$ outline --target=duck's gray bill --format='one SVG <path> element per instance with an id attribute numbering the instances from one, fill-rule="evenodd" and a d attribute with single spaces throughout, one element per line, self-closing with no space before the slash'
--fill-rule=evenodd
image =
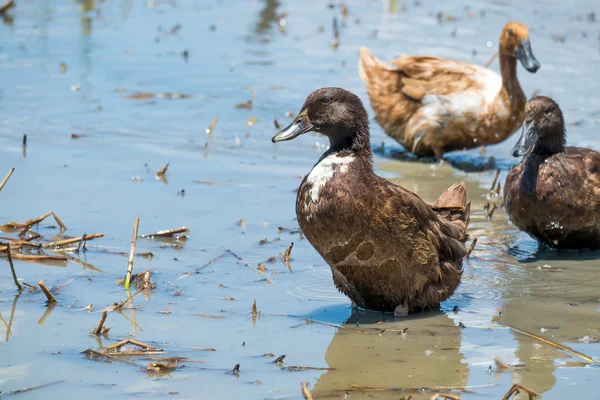
<path id="1" fill-rule="evenodd" d="M 521 40 L 515 54 L 516 57 L 528 71 L 534 73 L 540 68 L 540 64 L 533 54 L 529 40 Z"/>
<path id="2" fill-rule="evenodd" d="M 529 152 L 534 146 L 538 139 L 538 135 L 534 123 L 530 122 L 523 125 L 522 134 L 512 151 L 512 155 L 515 157 L 523 156 Z"/>
<path id="3" fill-rule="evenodd" d="M 272 140 L 273 143 L 290 140 L 294 139 L 300 135 L 310 131 L 314 128 L 309 119 L 306 110 L 298 115 L 292 124 L 285 128 L 273 137 Z"/>

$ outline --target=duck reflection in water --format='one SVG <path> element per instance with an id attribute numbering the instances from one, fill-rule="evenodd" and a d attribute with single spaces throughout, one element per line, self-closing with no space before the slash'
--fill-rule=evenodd
<path id="1" fill-rule="evenodd" d="M 327 365 L 332 368 L 320 377 L 312 392 L 313 398 L 328 398 L 342 395 L 356 385 L 377 388 L 412 388 L 416 391 L 351 391 L 352 399 L 397 399 L 403 395 L 413 395 L 412 399 L 431 399 L 432 393 L 427 391 L 418 393 L 421 388 L 459 387 L 467 384 L 469 369 L 464 356 L 460 353 L 461 337 L 460 329 L 449 316 L 439 311 L 429 311 L 414 317 L 406 317 L 399 321 L 373 325 L 382 320 L 382 314 L 378 313 L 353 309 L 351 315 L 345 322 L 348 327 L 356 326 L 372 333 L 366 334 L 351 330 L 339 329 L 335 334 L 325 354 Z M 368 328 L 380 328 L 384 333 L 378 333 Z M 399 332 L 407 328 L 405 334 Z"/>

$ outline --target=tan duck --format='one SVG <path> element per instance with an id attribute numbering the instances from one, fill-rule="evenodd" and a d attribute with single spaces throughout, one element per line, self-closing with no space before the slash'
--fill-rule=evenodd
<path id="1" fill-rule="evenodd" d="M 359 98 L 346 90 L 335 88 L 323 88 L 310 94 L 294 122 L 275 136 L 273 142 L 289 140 L 310 131 L 316 131 L 328 137 L 330 146 L 302 182 L 297 195 L 296 212 L 299 225 L 306 238 L 331 267 L 335 286 L 361 308 L 383 311 L 395 311 L 397 316 L 437 307 L 451 295 L 459 284 L 462 272 L 462 261 L 467 252 L 464 245 L 470 213 L 465 184 L 455 184 L 444 192 L 431 207 L 415 194 L 376 175 L 373 171 L 373 155 L 370 144 L 369 125 L 367 114 Z"/>
<path id="2" fill-rule="evenodd" d="M 380 61 L 367 49 L 362 47 L 359 65 L 360 75 L 365 84 L 377 122 L 381 125 L 385 132 L 417 156 L 435 156 L 441 159 L 445 152 L 499 143 L 514 133 L 522 123 L 526 99 L 517 79 L 517 59 L 529 72 L 536 72 L 541 66 L 532 54 L 527 26 L 511 21 L 504 28 L 500 37 L 499 53 L 501 76 L 486 67 L 430 56 L 401 57 L 389 64 Z"/>
<path id="3" fill-rule="evenodd" d="M 559 248 L 600 248 L 600 153 L 585 148 L 565 147 L 565 125 L 562 112 L 558 104 L 548 97 L 540 96 L 530 99 L 526 106 L 522 135 L 513 151 L 515 157 L 524 156 L 523 160 L 510 170 L 505 182 L 504 193 L 505 208 L 512 222 L 520 229 L 528 233 L 546 245 Z"/>

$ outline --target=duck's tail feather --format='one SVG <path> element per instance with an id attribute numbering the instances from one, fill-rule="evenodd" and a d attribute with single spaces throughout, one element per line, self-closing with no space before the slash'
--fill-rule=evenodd
<path id="1" fill-rule="evenodd" d="M 461 231 L 461 240 L 463 243 L 469 238 L 466 234 L 467 227 L 470 219 L 470 201 L 469 203 L 465 182 L 454 184 L 443 192 L 431 207 L 439 217 L 451 223 Z"/>
<path id="2" fill-rule="evenodd" d="M 407 88 L 403 81 L 405 75 L 396 65 L 379 60 L 366 47 L 361 47 L 360 51 L 359 70 L 360 77 L 364 81 L 371 105 L 375 114 L 375 118 L 387 134 L 404 144 L 404 129 L 409 119 L 419 106 L 424 93 L 415 88 Z"/>

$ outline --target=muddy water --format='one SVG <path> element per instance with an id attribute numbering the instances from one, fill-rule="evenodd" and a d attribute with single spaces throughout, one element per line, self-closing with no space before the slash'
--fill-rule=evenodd
<path id="1" fill-rule="evenodd" d="M 58 306 L 47 310 L 41 293 L 16 295 L 7 266 L 0 283 L 0 365 L 0 390 L 4 392 L 55 382 L 52 386 L 21 394 L 21 398 L 130 398 L 150 396 L 182 398 L 301 398 L 299 383 L 309 382 L 315 398 L 336 398 L 357 385 L 380 388 L 468 387 L 462 398 L 499 398 L 516 382 L 550 399 L 587 396 L 595 390 L 599 369 L 578 363 L 580 359 L 504 327 L 509 324 L 599 359 L 600 345 L 579 340 L 596 336 L 600 327 L 598 287 L 600 276 L 599 253 L 539 252 L 535 242 L 512 227 L 500 208 L 489 222 L 481 212 L 494 172 L 466 173 L 444 166 L 392 160 L 389 155 L 402 150 L 372 123 L 374 146 L 385 142 L 385 153 L 376 157 L 378 172 L 431 201 L 453 181 L 465 180 L 474 206 L 470 234 L 480 241 L 466 266 L 462 286 L 440 311 L 394 322 L 377 313 L 352 312 L 348 299 L 334 290 L 328 266 L 295 230 L 294 190 L 323 150 L 324 138 L 309 136 L 276 146 L 270 144 L 274 116 L 282 125 L 290 122 L 285 112 L 297 112 L 307 93 L 321 86 L 342 86 L 367 99 L 356 68 L 359 45 L 366 45 L 383 59 L 404 53 L 434 54 L 483 63 L 493 54 L 500 28 L 512 18 L 529 24 L 533 50 L 543 67 L 535 76 L 518 69 L 524 91 L 551 95 L 560 102 L 567 118 L 570 144 L 600 148 L 597 132 L 600 116 L 596 65 L 600 60 L 599 25 L 589 14 L 599 8 L 593 1 L 557 2 L 477 1 L 448 3 L 348 2 L 349 17 L 319 1 L 310 10 L 298 1 L 44 1 L 22 0 L 0 24 L 0 171 L 17 170 L 0 195 L 0 222 L 23 221 L 53 210 L 69 227 L 63 234 L 50 219 L 34 229 L 45 237 L 105 233 L 67 263 L 42 264 L 14 261 L 19 278 L 31 284 L 43 279 L 50 288 L 69 282 L 57 296 Z M 129 297 L 123 288 L 114 284 L 126 273 L 127 257 L 110 252 L 128 252 L 134 217 L 140 217 L 140 234 L 185 226 L 191 230 L 187 241 L 138 239 L 138 252 L 153 252 L 154 258 L 135 258 L 135 272 L 152 269 L 156 289 L 133 298 L 134 308 L 108 314 L 108 338 L 97 339 L 88 333 L 97 325 L 103 309 Z M 141 371 L 150 360 L 136 358 L 133 364 L 89 361 L 80 352 L 130 338 L 165 348 L 167 356 L 189 357 L 184 367 L 161 377 Z M 508 156 L 512 139 L 481 154 L 478 149 L 450 156 L 455 161 L 477 166 L 497 164 L 504 172 L 515 161 Z M 350 392 L 350 398 L 395 399 L 407 393 L 396 391 Z M 508 364 L 525 363 L 526 369 L 497 373 L 492 365 L 495 355 Z M 126 98 L 137 93 L 174 93 L 194 96 L 187 98 Z M 333 16 L 340 24 L 339 48 L 331 48 Z M 293 241 L 294 246 L 289 267 L 278 258 Z M 154 172 L 170 162 L 165 182 L 154 177 Z M 276 366 L 265 354 L 286 355 L 285 364 Z M 286 371 L 288 366 L 305 366 L 332 370 Z M 456 20 L 438 24 L 437 12 L 453 16 Z M 253 98 L 249 85 L 255 93 L 252 109 L 234 107 Z M 255 298 L 261 315 L 252 319 L 251 307 Z M 211 135 L 204 133 L 216 116 L 219 120 Z M 237 362 L 242 366 L 239 374 L 227 374 Z M 283 33 L 277 21 L 287 12 Z M 333 326 L 357 327 L 369 334 Z M 26 150 L 21 145 L 23 134 L 29 138 Z M 331 324 L 306 323 L 304 317 Z M 428 393 L 415 393 L 415 398 L 431 398 Z M 94 312 L 83 310 L 94 303 Z M 256 270 L 264 262 L 267 271 Z"/>

